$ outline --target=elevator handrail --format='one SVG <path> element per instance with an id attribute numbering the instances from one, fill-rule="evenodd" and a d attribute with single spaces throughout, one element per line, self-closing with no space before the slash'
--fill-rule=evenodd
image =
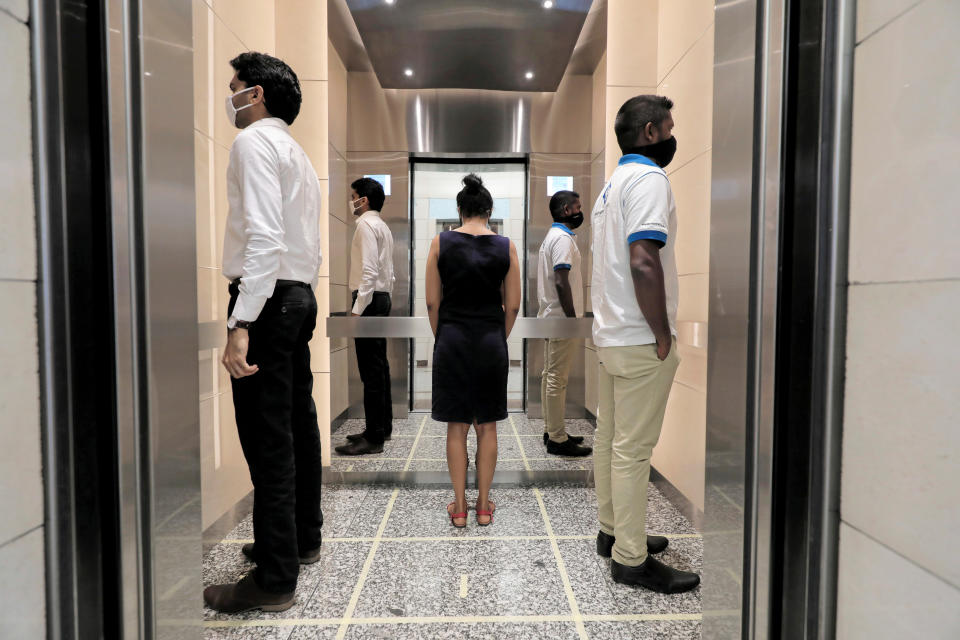
<path id="1" fill-rule="evenodd" d="M 371 317 L 331 316 L 326 319 L 326 336 L 332 338 L 434 338 L 428 317 Z M 523 317 L 517 319 L 510 337 L 527 339 L 546 338 L 589 338 L 592 334 L 592 318 L 535 318 Z"/>

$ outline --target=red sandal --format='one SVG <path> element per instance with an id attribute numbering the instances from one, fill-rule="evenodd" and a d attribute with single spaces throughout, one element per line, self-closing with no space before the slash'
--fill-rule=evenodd
<path id="1" fill-rule="evenodd" d="M 493 522 L 493 514 L 496 509 L 496 505 L 492 501 L 488 501 L 490 508 L 489 510 L 483 510 L 476 508 L 477 525 L 481 526 L 490 526 Z M 481 523 L 479 519 L 482 516 L 487 516 L 491 519 L 486 523 Z"/>
<path id="2" fill-rule="evenodd" d="M 465 528 L 466 526 L 467 512 L 457 513 L 453 513 L 451 509 L 455 504 L 455 502 L 452 502 L 447 505 L 447 512 L 452 524 L 455 528 Z M 464 524 L 460 525 L 456 524 L 455 519 L 463 519 L 465 520 Z"/>

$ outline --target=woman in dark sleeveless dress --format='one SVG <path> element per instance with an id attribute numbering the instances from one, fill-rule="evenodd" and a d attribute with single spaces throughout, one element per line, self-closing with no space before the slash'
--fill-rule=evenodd
<path id="1" fill-rule="evenodd" d="M 464 187 L 456 198 L 462 225 L 457 230 L 443 232 L 433 239 L 427 261 L 425 291 L 430 322 L 436 339 L 433 360 L 432 418 L 447 423 L 447 460 L 456 499 L 446 507 L 452 523 L 457 528 L 466 526 L 467 508 L 465 493 L 467 468 L 467 435 L 472 424 L 476 428 L 478 444 L 476 463 L 479 494 L 476 505 L 477 523 L 483 527 L 492 523 L 495 504 L 489 501 L 489 491 L 496 466 L 497 450 L 496 422 L 507 417 L 507 380 L 509 361 L 506 340 L 518 316 L 521 299 L 521 279 L 517 250 L 509 238 L 497 235 L 487 227 L 493 204 L 492 197 L 478 176 L 471 174 L 463 179 Z"/>

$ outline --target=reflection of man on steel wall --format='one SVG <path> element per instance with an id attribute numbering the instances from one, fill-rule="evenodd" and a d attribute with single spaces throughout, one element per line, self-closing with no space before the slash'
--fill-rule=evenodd
<path id="1" fill-rule="evenodd" d="M 393 250 L 394 242 L 389 228 L 380 216 L 385 197 L 382 184 L 370 178 L 363 178 L 353 181 L 350 205 L 357 219 L 351 250 L 349 280 L 353 301 L 352 316 L 389 316 L 392 307 L 391 296 L 394 284 Z M 364 388 L 365 429 L 362 433 L 346 436 L 350 442 L 334 449 L 342 455 L 358 455 L 383 452 L 384 441 L 392 435 L 392 403 L 386 338 L 355 338 L 355 344 L 359 371 Z"/>
<path id="2" fill-rule="evenodd" d="M 539 318 L 552 317 L 577 317 L 583 314 L 583 290 L 581 270 L 581 258 L 573 230 L 584 222 L 579 194 L 562 189 L 551 197 L 550 209 L 554 222 L 541 245 L 538 262 L 538 282 Z M 541 383 L 541 395 L 545 427 L 544 442 L 549 454 L 565 456 L 587 456 L 593 449 L 582 445 L 584 437 L 567 435 L 564 420 L 567 384 L 575 350 L 583 343 L 577 338 L 564 339 L 550 338 L 545 341 L 543 369 Z"/>

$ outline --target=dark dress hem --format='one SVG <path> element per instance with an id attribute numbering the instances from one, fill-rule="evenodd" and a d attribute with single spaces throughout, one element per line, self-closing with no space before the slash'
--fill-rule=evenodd
<path id="1" fill-rule="evenodd" d="M 502 416 L 492 419 L 473 419 L 467 420 L 457 419 L 453 419 L 445 417 L 438 417 L 438 415 L 431 413 L 431 419 L 437 422 L 456 423 L 463 423 L 471 425 L 475 422 L 478 424 L 494 423 L 506 420 L 509 414 L 505 412 Z"/>

